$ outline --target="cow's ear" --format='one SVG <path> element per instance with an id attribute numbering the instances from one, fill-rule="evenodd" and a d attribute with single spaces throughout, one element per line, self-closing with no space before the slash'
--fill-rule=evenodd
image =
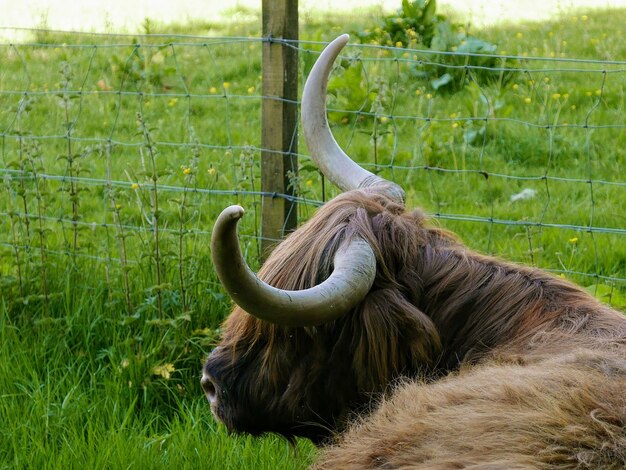
<path id="1" fill-rule="evenodd" d="M 441 351 L 441 341 L 437 330 L 431 319 L 413 305 L 395 288 L 375 290 L 369 293 L 352 317 L 353 343 L 354 347 L 353 366 L 361 390 L 380 391 L 400 375 L 410 375 L 424 373 L 434 365 Z"/>

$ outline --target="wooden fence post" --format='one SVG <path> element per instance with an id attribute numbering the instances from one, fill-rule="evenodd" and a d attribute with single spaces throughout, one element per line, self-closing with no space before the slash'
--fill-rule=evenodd
<path id="1" fill-rule="evenodd" d="M 266 257 L 275 245 L 288 231 L 295 229 L 297 221 L 297 203 L 279 195 L 295 195 L 294 188 L 290 187 L 288 173 L 297 174 L 297 131 L 298 109 L 297 105 L 298 79 L 298 53 L 296 44 L 286 45 L 280 39 L 298 40 L 298 0 L 263 0 L 262 7 L 263 36 L 266 41 L 263 43 L 262 64 L 263 95 L 262 112 L 262 149 L 261 157 L 262 191 L 274 194 L 262 197 L 261 238 L 262 256 Z"/>

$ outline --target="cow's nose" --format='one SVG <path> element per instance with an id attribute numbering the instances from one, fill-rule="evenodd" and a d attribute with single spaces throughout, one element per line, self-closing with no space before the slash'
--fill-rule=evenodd
<path id="1" fill-rule="evenodd" d="M 214 382 L 208 374 L 204 373 L 201 380 L 201 385 L 210 404 L 213 405 L 217 400 L 217 390 Z"/>

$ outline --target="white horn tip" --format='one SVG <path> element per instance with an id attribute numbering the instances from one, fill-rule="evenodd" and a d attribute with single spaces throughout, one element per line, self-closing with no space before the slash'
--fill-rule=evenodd
<path id="1" fill-rule="evenodd" d="M 230 219 L 237 220 L 242 218 L 245 212 L 245 211 L 242 206 L 236 205 L 232 205 L 224 209 L 222 213 L 224 217 Z"/>
<path id="2" fill-rule="evenodd" d="M 349 41 L 350 35 L 348 34 L 342 34 L 333 41 L 333 42 L 342 43 L 342 46 L 346 45 Z"/>

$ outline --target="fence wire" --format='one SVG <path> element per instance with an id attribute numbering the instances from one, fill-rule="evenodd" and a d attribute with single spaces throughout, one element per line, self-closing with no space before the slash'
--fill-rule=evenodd
<path id="1" fill-rule="evenodd" d="M 23 303 L 44 302 L 64 289 L 58 274 L 72 269 L 83 284 L 106 286 L 113 299 L 131 311 L 140 300 L 134 292 L 176 292 L 182 307 L 188 307 L 192 296 L 217 292 L 208 257 L 210 230 L 221 208 L 236 202 L 249 210 L 240 227 L 246 253 L 252 261 L 259 253 L 259 221 L 262 196 L 297 199 L 301 221 L 338 191 L 326 184 L 304 151 L 299 154 L 300 171 L 291 177 L 298 197 L 266 192 L 260 185 L 260 110 L 263 97 L 261 78 L 261 38 L 217 38 L 177 35 L 109 35 L 27 30 L 30 41 L 0 44 L 0 217 L 1 288 L 7 297 Z M 624 97 L 626 62 L 505 55 L 481 55 L 448 53 L 353 44 L 344 51 L 330 81 L 329 120 L 339 143 L 359 164 L 404 186 L 410 206 L 420 206 L 475 248 L 547 269 L 598 291 L 610 301 L 626 289 L 626 179 L 624 175 Z M 284 43 L 299 50 L 302 76 L 306 76 L 324 43 L 299 41 Z"/>

